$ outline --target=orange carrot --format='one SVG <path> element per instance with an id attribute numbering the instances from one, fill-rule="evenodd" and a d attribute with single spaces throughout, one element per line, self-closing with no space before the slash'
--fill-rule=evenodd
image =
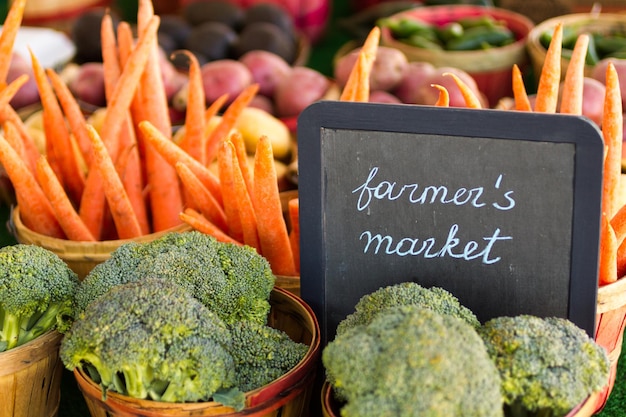
<path id="1" fill-rule="evenodd" d="M 186 110 L 184 126 L 184 138 L 179 145 L 191 156 L 206 165 L 205 157 L 204 138 L 206 121 L 204 116 L 206 103 L 201 72 L 200 65 L 195 55 L 188 51 L 183 51 L 189 60 L 188 89 L 187 105 Z"/>
<path id="2" fill-rule="evenodd" d="M 243 228 L 239 212 L 239 206 L 237 203 L 237 195 L 235 191 L 234 168 L 233 164 L 232 145 L 226 141 L 222 141 L 218 150 L 217 160 L 219 176 L 223 198 L 223 206 L 227 221 L 228 227 L 227 234 L 238 241 L 243 242 L 244 238 Z"/>
<path id="3" fill-rule="evenodd" d="M 26 2 L 26 0 L 16 0 L 12 1 L 4 22 L 2 26 L 2 30 L 0 34 L 0 84 L 3 89 L 6 84 L 16 36 L 21 26 Z"/>
<path id="4" fill-rule="evenodd" d="M 242 243 L 234 239 L 225 233 L 207 219 L 193 209 L 187 208 L 184 212 L 180 213 L 181 220 L 196 230 L 211 236 L 215 237 L 218 241 L 226 243 L 232 243 L 238 245 L 242 245 Z"/>
<path id="5" fill-rule="evenodd" d="M 8 105 L 15 95 L 23 85 L 27 82 L 29 78 L 28 74 L 22 74 L 16 78 L 3 89 L 0 92 L 0 106 Z"/>
<path id="6" fill-rule="evenodd" d="M 532 111 L 532 107 L 529 100 L 526 89 L 521 72 L 518 65 L 514 63 L 512 73 L 512 85 L 513 95 L 515 106 L 515 110 L 522 111 Z"/>
<path id="7" fill-rule="evenodd" d="M 583 94 L 585 62 L 590 38 L 588 34 L 581 34 L 577 38 L 566 72 L 562 87 L 560 113 L 582 115 L 583 99 Z"/>
<path id="8" fill-rule="evenodd" d="M 254 206 L 258 222 L 258 232 L 261 245 L 261 252 L 268 260 L 275 274 L 292 276 L 297 275 L 292 251 L 286 224 L 283 214 L 279 192 L 278 183 L 271 142 L 267 136 L 262 136 L 257 143 L 254 162 Z"/>
<path id="9" fill-rule="evenodd" d="M 91 143 L 86 128 L 86 120 L 80 106 L 71 92 L 68 86 L 62 79 L 59 74 L 49 68 L 46 72 L 55 92 L 72 132 L 73 133 L 85 163 L 89 166 L 91 159 Z"/>
<path id="10" fill-rule="evenodd" d="M 223 209 L 210 192 L 195 175 L 191 169 L 182 162 L 178 162 L 175 167 L 180 178 L 185 188 L 189 193 L 195 203 L 195 207 L 197 207 L 197 211 L 201 212 L 205 217 L 222 230 L 226 231 L 228 227 L 225 214 Z"/>
<path id="11" fill-rule="evenodd" d="M 144 159 L 154 231 L 162 231 L 180 224 L 179 212 L 183 210 L 183 197 L 175 168 L 171 165 L 157 152 L 149 146 L 144 145 Z M 150 57 L 141 79 L 141 99 L 143 110 L 144 120 L 148 120 L 165 135 L 170 136 L 172 131 L 169 109 L 159 62 L 159 47 L 156 37 L 152 42 Z M 151 19 L 156 17 L 151 0 L 140 0 L 138 6 L 137 19 L 139 30 Z"/>
<path id="12" fill-rule="evenodd" d="M 288 215 L 290 220 L 291 228 L 289 235 L 290 242 L 292 250 L 294 261 L 295 270 L 299 275 L 300 269 L 300 237 L 299 214 L 299 200 L 297 197 L 289 200 L 288 203 Z"/>
<path id="13" fill-rule="evenodd" d="M 449 92 L 444 86 L 436 84 L 431 84 L 432 87 L 438 89 L 439 93 L 438 98 L 434 105 L 440 107 L 449 107 Z"/>
<path id="14" fill-rule="evenodd" d="M 25 147 L 15 126 L 12 122 L 8 121 L 3 124 L 4 136 L 9 144 L 16 152 L 22 160 L 27 161 L 27 157 Z M 36 165 L 35 167 L 35 171 L 33 171 L 33 174 L 36 175 Z"/>
<path id="15" fill-rule="evenodd" d="M 256 83 L 250 85 L 243 90 L 227 108 L 223 114 L 220 122 L 212 131 L 206 142 L 206 164 L 210 163 L 215 159 L 220 142 L 224 140 L 235 125 L 240 116 L 243 111 L 249 104 L 256 95 L 260 86 Z"/>
<path id="16" fill-rule="evenodd" d="M 601 225 L 601 232 L 599 276 L 599 285 L 605 285 L 617 281 L 617 242 L 614 230 L 613 230 L 606 214 L 602 212 Z"/>
<path id="17" fill-rule="evenodd" d="M 479 98 L 473 90 L 459 77 L 453 73 L 446 72 L 442 75 L 452 77 L 458 87 L 465 102 L 467 108 L 477 109 L 481 109 L 482 105 Z"/>
<path id="18" fill-rule="evenodd" d="M 120 65 L 115 32 L 111 15 L 107 12 L 102 17 L 100 34 L 102 59 L 103 64 L 105 91 L 106 97 L 110 97 L 113 93 L 114 87 L 118 80 L 120 75 Z"/>
<path id="19" fill-rule="evenodd" d="M 23 143 L 27 164 L 33 175 L 35 175 L 36 166 L 36 162 L 40 154 L 40 152 L 33 137 L 21 118 L 12 106 L 8 105 L 0 106 L 0 121 L 3 123 L 9 120 L 17 130 Z"/>
<path id="20" fill-rule="evenodd" d="M 230 140 L 233 144 L 235 152 L 241 172 L 249 194 L 253 197 L 253 182 L 251 170 L 245 143 L 243 136 L 240 132 L 234 131 L 230 136 Z"/>
<path id="21" fill-rule="evenodd" d="M 142 73 L 147 62 L 150 51 L 151 41 L 155 38 L 160 20 L 156 15 L 145 30 L 141 32 L 136 46 L 129 57 L 117 83 L 114 91 L 108 103 L 102 130 L 100 136 L 105 144 L 112 160 L 116 160 L 119 149 L 118 135 L 127 117 L 127 112 L 136 90 Z M 91 170 L 87 178 L 84 193 L 79 212 L 82 219 L 97 239 L 101 237 L 103 222 L 105 217 L 106 201 L 102 181 L 98 170 Z"/>
<path id="22" fill-rule="evenodd" d="M 619 81 L 615 66 L 610 62 L 606 71 L 606 79 L 605 83 L 606 89 L 602 121 L 602 133 L 606 149 L 604 165 L 603 184 L 603 199 L 602 204 L 603 210 L 610 220 L 619 208 L 619 185 L 621 174 L 622 141 L 623 135 L 623 122 L 622 105 Z"/>
<path id="23" fill-rule="evenodd" d="M 55 216 L 49 201 L 48 201 L 36 179 L 25 162 L 9 144 L 4 137 L 0 136 L 0 162 L 3 166 L 14 188 L 18 205 L 20 210 L 20 216 L 25 226 L 33 231 L 47 236 L 62 239 L 66 237 Z"/>
<path id="24" fill-rule="evenodd" d="M 225 141 L 224 146 L 229 148 L 228 153 L 231 159 L 230 163 L 232 167 L 235 203 L 237 204 L 243 233 L 243 243 L 249 246 L 256 248 L 257 252 L 261 253 L 261 246 L 257 218 L 256 213 L 252 199 L 249 193 L 240 168 L 239 163 L 234 146 L 231 141 Z"/>
<path id="25" fill-rule="evenodd" d="M 204 114 L 205 123 L 205 130 L 204 135 L 207 139 L 209 137 L 213 128 L 211 121 L 218 113 L 223 107 L 230 94 L 226 93 L 217 98 L 216 100 L 207 107 Z"/>
<path id="26" fill-rule="evenodd" d="M 185 152 L 171 140 L 160 132 L 150 121 L 141 121 L 138 125 L 144 139 L 148 141 L 163 157 L 173 168 L 180 161 L 187 165 L 192 171 L 202 182 L 212 194 L 215 199 L 221 204 L 223 199 L 221 193 L 222 187 L 218 178 L 204 165 L 197 161 Z"/>
<path id="27" fill-rule="evenodd" d="M 44 132 L 46 137 L 46 155 L 48 155 L 49 161 L 72 202 L 77 205 L 81 201 L 85 180 L 85 176 L 79 165 L 73 148 L 69 130 L 64 115 L 45 71 L 35 55 L 31 50 L 31 58 L 34 75 L 38 88 L 43 111 Z"/>
<path id="28" fill-rule="evenodd" d="M 94 164 L 101 176 L 104 187 L 105 195 L 120 239 L 136 238 L 142 235 L 140 226 L 130 201 L 120 179 L 116 171 L 112 160 L 107 151 L 104 143 L 95 129 L 91 125 L 87 125 L 88 131 L 92 144 L 94 155 Z"/>
<path id="29" fill-rule="evenodd" d="M 95 241 L 94 237 L 87 228 L 74 208 L 65 191 L 47 161 L 46 157 L 43 155 L 38 159 L 37 170 L 37 179 L 50 203 L 57 219 L 68 239 L 75 241 Z"/>
<path id="30" fill-rule="evenodd" d="M 555 113 L 557 108 L 559 88 L 561 77 L 561 57 L 563 33 L 563 22 L 558 22 L 554 29 L 552 38 L 545 57 L 543 66 L 539 77 L 539 81 L 536 95 L 535 108 L 535 112 L 551 113 Z"/>
<path id="31" fill-rule="evenodd" d="M 359 56 L 353 67 L 340 96 L 340 101 L 355 101 L 366 102 L 369 100 L 370 88 L 370 76 L 376 56 L 380 39 L 380 27 L 374 26 L 370 31 L 359 53 Z"/>
<path id="32" fill-rule="evenodd" d="M 610 220 L 610 223 L 615 233 L 618 245 L 622 243 L 626 237 L 626 205 L 623 205 L 613 216 Z"/>

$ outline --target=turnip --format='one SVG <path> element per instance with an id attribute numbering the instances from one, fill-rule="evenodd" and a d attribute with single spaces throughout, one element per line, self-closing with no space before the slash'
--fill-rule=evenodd
<path id="1" fill-rule="evenodd" d="M 615 67 L 620 83 L 620 87 L 623 106 L 626 107 L 626 60 L 622 59 L 614 58 L 605 58 L 597 63 L 594 67 L 592 71 L 591 77 L 599 81 L 603 84 L 605 84 L 606 78 L 606 70 L 609 62 L 612 62 Z"/>
<path id="2" fill-rule="evenodd" d="M 28 105 L 33 104 L 39 101 L 39 94 L 33 71 L 31 65 L 24 57 L 17 53 L 13 53 L 7 77 L 7 83 L 11 82 L 23 74 L 27 74 L 29 77 L 28 81 L 23 85 L 13 98 L 10 103 L 15 109 L 19 109 Z"/>
<path id="3" fill-rule="evenodd" d="M 586 76 L 583 81 L 584 82 L 583 87 L 582 115 L 583 115 L 589 118 L 599 126 L 601 125 L 604 105 L 604 101 L 606 89 L 604 84 L 600 81 Z M 561 91 L 562 89 L 563 83 L 561 83 Z"/>
<path id="4" fill-rule="evenodd" d="M 378 46 L 377 51 L 376 58 L 373 65 L 370 77 L 370 88 L 373 90 L 380 90 L 389 91 L 393 89 L 400 83 L 404 76 L 408 65 L 408 61 L 406 55 L 401 51 L 395 48 L 383 46 Z M 336 61 L 333 73 L 335 80 L 340 87 L 345 86 L 348 78 L 357 60 L 361 48 L 359 47 L 351 51 L 347 54 L 341 57 Z"/>

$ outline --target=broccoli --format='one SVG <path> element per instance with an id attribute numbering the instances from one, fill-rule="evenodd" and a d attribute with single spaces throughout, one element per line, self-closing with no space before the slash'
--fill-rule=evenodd
<path id="1" fill-rule="evenodd" d="M 479 327 L 480 323 L 474 313 L 466 307 L 460 304 L 459 300 L 451 293 L 442 288 L 436 287 L 426 288 L 414 282 L 404 282 L 397 284 L 383 287 L 371 293 L 364 295 L 355 306 L 355 311 L 340 322 L 337 328 L 337 334 L 341 334 L 347 329 L 355 326 L 369 323 L 381 309 L 401 305 L 416 305 L 433 310 L 441 314 L 446 314 L 458 317 L 464 320 L 474 327 Z"/>
<path id="2" fill-rule="evenodd" d="M 68 329 L 74 317 L 73 301 L 79 282 L 77 276 L 60 257 L 47 249 L 35 245 L 17 244 L 0 248 L 0 352 L 17 347 L 43 334 L 52 328 L 62 333 Z"/>
<path id="3" fill-rule="evenodd" d="M 341 411 L 342 417 L 366 416 L 497 417 L 503 416 L 500 376 L 475 328 L 463 320 L 453 316 L 440 314 L 432 310 L 414 305 L 388 307 L 381 311 L 367 324 L 348 328 L 325 347 L 322 353 L 322 361 L 329 381 L 338 399 L 344 402 Z"/>
<path id="4" fill-rule="evenodd" d="M 308 350 L 309 346 L 294 341 L 283 331 L 251 321 L 241 321 L 231 325 L 232 347 L 232 354 L 235 361 L 238 386 L 242 391 L 250 391 L 267 384 L 283 375 L 296 366 L 304 357 Z"/>
<path id="5" fill-rule="evenodd" d="M 205 305 L 218 314 L 227 324 L 242 320 L 251 320 L 265 324 L 270 307 L 269 298 L 275 279 L 268 261 L 251 247 L 219 242 L 212 236 L 195 231 L 181 233 L 169 233 L 158 239 L 145 243 L 130 242 L 122 245 L 112 253 L 109 259 L 93 268 L 83 281 L 76 295 L 76 310 L 83 311 L 89 303 L 101 296 L 114 286 L 147 278 L 160 278 L 175 282 L 186 289 Z"/>
<path id="6" fill-rule="evenodd" d="M 245 397 L 235 386 L 235 365 L 231 352 L 231 339 L 228 327 L 217 315 L 206 307 L 180 286 L 167 279 L 148 279 L 117 285 L 88 305 L 65 334 L 60 347 L 60 356 L 66 368 L 72 370 L 78 367 L 84 369 L 102 388 L 104 398 L 108 389 L 136 398 L 173 402 L 207 401 L 218 395 L 228 393 L 232 395 L 220 396 L 221 402 L 238 409 L 244 408 Z"/>
<path id="7" fill-rule="evenodd" d="M 505 414 L 510 417 L 553 417 L 565 415 L 589 395 L 605 386 L 608 381 L 610 366 L 606 351 L 594 342 L 584 331 L 567 319 L 553 317 L 541 318 L 530 315 L 520 315 L 513 317 L 497 317 L 486 322 L 478 331 L 485 342 L 488 351 L 500 372 L 505 406 Z"/>

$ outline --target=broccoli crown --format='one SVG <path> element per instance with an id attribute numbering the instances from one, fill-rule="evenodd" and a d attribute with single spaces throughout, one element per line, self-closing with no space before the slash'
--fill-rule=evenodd
<path id="1" fill-rule="evenodd" d="M 177 284 L 163 279 L 146 279 L 116 286 L 94 301 L 81 313 L 61 342 L 60 355 L 65 366 L 70 370 L 80 367 L 89 372 L 93 379 L 101 385 L 104 397 L 108 389 L 133 397 L 174 402 L 209 400 L 218 392 L 231 388 L 235 385 L 234 361 L 230 354 L 231 344 L 229 329 L 221 319 Z M 241 409 L 243 403 L 228 404 Z"/>
<path id="2" fill-rule="evenodd" d="M 440 314 L 432 310 L 413 305 L 385 308 L 367 324 L 353 327 L 338 335 L 323 349 L 322 358 L 327 378 L 333 387 L 335 394 L 345 402 L 341 411 L 342 417 L 394 416 L 465 417 L 499 417 L 503 415 L 499 375 L 474 327 L 454 316 Z"/>
<path id="3" fill-rule="evenodd" d="M 584 400 L 587 396 L 600 389 L 608 382 L 610 364 L 605 350 L 594 342 L 584 331 L 567 319 L 553 317 L 541 318 L 530 315 L 520 315 L 512 317 L 497 317 L 486 322 L 478 331 L 485 342 L 488 351 L 501 374 L 502 388 L 507 415 L 516 416 L 543 416 L 547 417 L 564 415 Z"/>
<path id="4" fill-rule="evenodd" d="M 442 288 L 438 287 L 426 288 L 414 282 L 405 282 L 383 287 L 371 293 L 364 295 L 355 306 L 355 311 L 339 323 L 336 334 L 340 334 L 348 329 L 355 326 L 369 323 L 377 313 L 386 308 L 403 305 L 416 305 L 433 310 L 439 313 L 459 317 L 475 327 L 480 326 L 480 322 L 472 311 L 461 304 L 453 294 Z"/>
<path id="5" fill-rule="evenodd" d="M 240 320 L 252 320 L 265 324 L 270 307 L 269 296 L 274 284 L 274 279 L 269 262 L 251 247 L 219 242 L 212 236 L 195 231 L 180 233 L 169 233 L 158 239 L 145 243 L 129 243 L 122 245 L 112 253 L 108 260 L 96 266 L 83 280 L 76 296 L 76 307 L 78 311 L 84 310 L 89 303 L 101 296 L 114 286 L 150 277 L 172 281 L 183 287 L 210 309 L 218 314 L 225 322 L 230 323 Z"/>
<path id="6" fill-rule="evenodd" d="M 299 363 L 305 356 L 309 347 L 305 344 L 293 341 L 284 331 L 250 321 L 241 321 L 231 325 L 232 347 L 232 355 L 235 361 L 237 378 L 239 388 L 244 391 L 250 391 L 267 384 L 285 374 Z"/>
<path id="7" fill-rule="evenodd" d="M 77 276 L 58 255 L 40 246 L 23 244 L 16 244 L 0 248 L 0 352 L 19 346 L 41 335 L 47 331 L 55 328 L 60 332 L 65 332 L 70 326 L 74 316 L 73 301 L 79 282 Z"/>

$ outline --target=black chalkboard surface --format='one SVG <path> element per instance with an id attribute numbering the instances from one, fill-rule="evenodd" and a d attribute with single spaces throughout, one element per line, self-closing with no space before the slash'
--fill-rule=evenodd
<path id="1" fill-rule="evenodd" d="M 578 116 L 421 106 L 321 101 L 304 110 L 298 121 L 299 187 L 301 230 L 301 295 L 313 308 L 320 322 L 325 342 L 333 338 L 336 325 L 351 312 L 361 296 L 384 286 L 405 281 L 415 281 L 427 287 L 440 286 L 452 292 L 483 321 L 501 315 L 529 314 L 567 317 L 593 335 L 595 318 L 602 176 L 603 142 L 599 130 L 589 120 Z"/>

